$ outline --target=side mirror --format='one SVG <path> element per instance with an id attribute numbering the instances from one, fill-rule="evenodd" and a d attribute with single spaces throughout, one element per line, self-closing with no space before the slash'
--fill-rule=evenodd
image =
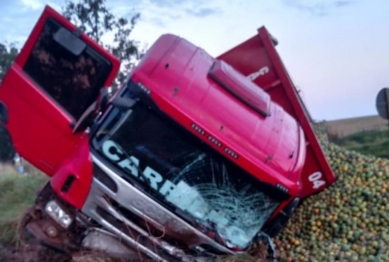
<path id="1" fill-rule="evenodd" d="M 68 51 L 73 54 L 73 55 L 78 56 L 85 50 L 86 46 L 87 46 L 85 42 L 80 39 L 79 37 L 63 27 L 61 27 L 54 35 L 54 40 Z"/>

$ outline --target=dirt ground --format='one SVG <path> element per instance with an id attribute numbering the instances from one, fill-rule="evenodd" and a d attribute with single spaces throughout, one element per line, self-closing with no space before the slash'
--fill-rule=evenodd
<path id="1" fill-rule="evenodd" d="M 117 262 L 107 258 L 94 254 L 83 254 L 77 255 L 72 258 L 67 256 L 56 253 L 43 247 L 38 244 L 31 244 L 29 245 L 24 245 L 23 247 L 5 248 L 4 246 L 0 246 L 0 261 L 5 262 L 61 262 Z"/>
<path id="2" fill-rule="evenodd" d="M 8 248 L 0 245 L 0 261 L 3 262 L 131 262 L 139 261 L 146 262 L 152 262 L 152 260 L 143 260 L 135 259 L 130 260 L 118 259 L 111 259 L 98 254 L 88 253 L 81 253 L 70 258 L 56 253 L 43 247 L 38 244 L 29 244 L 22 247 L 18 247 Z M 245 256 L 241 256 L 235 257 L 235 256 L 216 259 L 216 262 L 237 262 L 241 261 L 252 262 L 270 262 L 269 260 L 261 258 L 265 256 L 266 252 L 263 248 L 259 248 L 255 253 L 254 251 L 251 255 Z"/>
<path id="3" fill-rule="evenodd" d="M 0 246 L 0 261 L 9 262 L 7 261 L 18 262 L 43 262 L 56 261 L 51 258 L 49 259 L 51 260 L 45 260 L 43 255 L 41 246 L 36 245 L 26 245 L 26 246 L 18 248 L 12 248 L 8 247 Z"/>

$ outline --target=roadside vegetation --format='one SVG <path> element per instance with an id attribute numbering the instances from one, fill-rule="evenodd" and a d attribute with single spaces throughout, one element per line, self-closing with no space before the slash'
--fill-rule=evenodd
<path id="1" fill-rule="evenodd" d="M 1 168 L 0 170 L 6 170 L 0 173 L 0 210 L 1 214 L 0 219 L 0 243 L 4 245 L 14 244 L 18 237 L 15 235 L 18 219 L 23 213 L 25 209 L 33 203 L 37 190 L 45 184 L 47 180 L 47 178 L 35 170 L 32 174 L 18 174 L 13 167 L 9 165 Z"/>
<path id="2" fill-rule="evenodd" d="M 44 175 L 40 173 L 32 167 L 28 167 L 28 173 L 22 174 L 18 173 L 14 166 L 10 164 L 0 164 L 0 245 L 0 261 L 15 261 L 13 262 L 25 261 L 23 257 L 28 255 L 26 252 L 22 254 L 16 249 L 19 245 L 18 223 L 26 208 L 34 203 L 36 192 L 49 180 Z"/>
<path id="3" fill-rule="evenodd" d="M 359 132 L 343 138 L 332 138 L 330 141 L 344 148 L 358 152 L 367 155 L 389 159 L 389 130 L 382 130 L 378 131 L 367 131 Z"/>

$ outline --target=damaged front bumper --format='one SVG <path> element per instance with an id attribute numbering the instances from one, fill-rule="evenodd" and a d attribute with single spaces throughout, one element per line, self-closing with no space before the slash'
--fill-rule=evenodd
<path id="1" fill-rule="evenodd" d="M 81 212 L 77 211 L 72 207 L 57 197 L 51 188 L 49 184 L 41 191 L 34 206 L 28 211 L 23 220 L 23 225 L 29 233 L 38 239 L 44 245 L 63 253 L 71 254 L 83 250 L 96 250 L 106 252 L 109 256 L 128 258 L 136 257 L 145 259 L 151 258 L 157 261 L 206 261 L 218 254 L 234 254 L 234 252 L 223 246 L 204 234 L 182 219 L 156 202 L 141 191 L 123 179 L 106 166 L 97 157 L 91 156 L 96 168 L 100 175 L 94 177 L 89 194 Z"/>
<path id="2" fill-rule="evenodd" d="M 221 245 L 195 228 L 191 225 L 153 200 L 144 193 L 123 179 L 106 166 L 96 157 L 92 156 L 97 174 L 94 178 L 85 204 L 80 212 L 57 197 L 49 184 L 41 191 L 34 206 L 30 208 L 24 217 L 22 225 L 29 233 L 39 240 L 42 244 L 59 252 L 71 255 L 79 251 L 87 250 L 100 251 L 105 253 L 112 257 L 131 259 L 144 259 L 151 258 L 157 261 L 189 261 L 193 262 L 208 261 L 220 254 L 235 254 L 234 252 Z M 274 259 L 274 247 L 267 235 L 258 235 L 258 240 L 265 240 L 269 248 L 269 255 Z"/>
<path id="3" fill-rule="evenodd" d="M 89 195 L 82 209 L 82 213 L 95 221 L 106 230 L 112 233 L 128 246 L 158 261 L 203 261 L 218 254 L 234 254 L 233 252 L 202 233 L 185 221 L 159 204 L 118 175 L 105 165 L 97 157 L 92 156 L 95 167 L 104 177 L 94 178 Z M 216 251 L 216 254 L 211 251 Z"/>

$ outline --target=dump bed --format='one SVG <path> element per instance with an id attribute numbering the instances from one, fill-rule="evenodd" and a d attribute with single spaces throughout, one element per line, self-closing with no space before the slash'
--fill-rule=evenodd
<path id="1" fill-rule="evenodd" d="M 261 27 L 258 31 L 258 34 L 230 50 L 219 56 L 218 59 L 222 59 L 244 75 L 248 77 L 270 95 L 272 100 L 280 105 L 299 122 L 304 131 L 307 143 L 307 153 L 302 175 L 302 185 L 303 189 L 300 197 L 304 198 L 320 191 L 334 183 L 336 178 L 327 161 L 311 125 L 311 118 L 300 97 L 286 69 L 275 48 L 277 42 L 269 33 L 265 27 Z"/>

